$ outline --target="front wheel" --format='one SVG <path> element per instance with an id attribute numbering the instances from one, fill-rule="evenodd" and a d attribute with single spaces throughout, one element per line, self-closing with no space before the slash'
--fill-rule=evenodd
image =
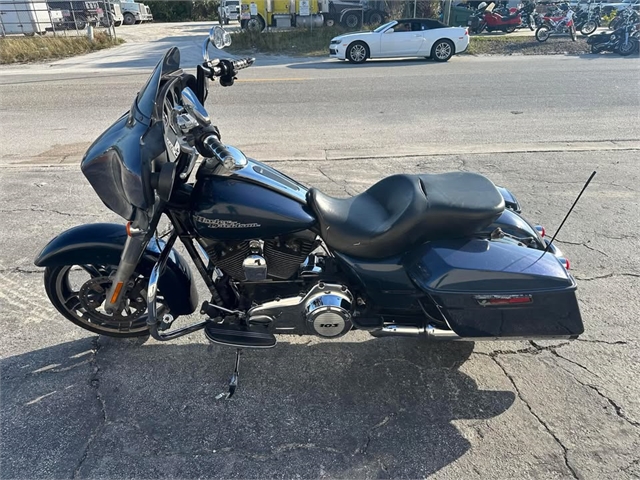
<path id="1" fill-rule="evenodd" d="M 262 32 L 265 28 L 265 23 L 261 16 L 256 16 L 258 17 L 252 17 L 251 19 L 247 20 L 246 25 L 247 30 L 258 32 Z"/>
<path id="2" fill-rule="evenodd" d="M 625 42 L 621 42 L 617 50 L 621 56 L 628 56 L 635 52 L 638 47 L 638 42 L 635 38 L 631 37 Z"/>
<path id="3" fill-rule="evenodd" d="M 369 54 L 368 48 L 364 42 L 353 42 L 347 49 L 346 55 L 349 62 L 358 64 L 365 62 Z"/>
<path id="4" fill-rule="evenodd" d="M 130 26 L 130 25 L 134 25 L 136 22 L 135 16 L 132 14 L 127 12 L 127 13 L 124 14 L 124 16 L 123 20 L 124 24 Z"/>
<path id="5" fill-rule="evenodd" d="M 596 31 L 597 27 L 597 26 L 596 22 L 592 20 L 588 20 L 581 28 L 580 30 L 581 34 L 586 36 L 590 35 Z"/>
<path id="6" fill-rule="evenodd" d="M 45 290 L 54 307 L 66 318 L 75 324 L 91 332 L 119 338 L 146 336 L 150 333 L 146 323 L 147 315 L 146 292 L 149 278 L 138 271 L 133 274 L 124 292 L 121 310 L 113 314 L 107 314 L 102 307 L 112 281 L 110 277 L 117 267 L 109 265 L 65 265 L 45 268 L 44 281 Z M 158 313 L 161 315 L 169 311 L 160 297 L 158 303 Z"/>
<path id="7" fill-rule="evenodd" d="M 535 33 L 536 40 L 540 42 L 545 42 L 550 36 L 550 30 L 548 26 L 544 25 L 538 28 Z"/>

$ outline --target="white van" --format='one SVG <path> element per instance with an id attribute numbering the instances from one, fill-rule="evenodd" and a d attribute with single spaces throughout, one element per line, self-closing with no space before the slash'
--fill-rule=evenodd
<path id="1" fill-rule="evenodd" d="M 0 0 L 0 33 L 3 36 L 13 34 L 23 34 L 28 36 L 32 36 L 36 34 L 44 35 L 47 31 L 53 30 L 53 24 L 61 24 L 63 19 L 62 12 L 58 10 L 49 9 L 47 3 L 42 1 L 30 1 Z"/>

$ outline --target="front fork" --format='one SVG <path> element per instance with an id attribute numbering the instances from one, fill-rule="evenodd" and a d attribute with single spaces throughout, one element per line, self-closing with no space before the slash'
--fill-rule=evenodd
<path id="1" fill-rule="evenodd" d="M 104 309 L 107 314 L 112 314 L 119 311 L 122 303 L 123 293 L 130 287 L 129 282 L 150 240 L 150 236 L 148 232 L 132 229 L 129 225 L 127 231 L 128 235 L 118 267 L 105 299 Z"/>

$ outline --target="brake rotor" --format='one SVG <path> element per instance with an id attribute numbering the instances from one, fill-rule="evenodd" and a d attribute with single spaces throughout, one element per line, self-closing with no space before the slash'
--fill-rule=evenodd
<path id="1" fill-rule="evenodd" d="M 138 320 L 145 314 L 147 305 L 141 293 L 143 286 L 143 282 L 136 281 L 133 286 L 125 291 L 125 298 L 122 299 L 122 306 L 119 311 L 112 314 L 106 314 L 102 308 L 105 301 L 107 292 L 112 283 L 112 278 L 102 276 L 90 279 L 82 285 L 78 295 L 81 304 L 90 316 L 106 323 L 129 323 Z"/>

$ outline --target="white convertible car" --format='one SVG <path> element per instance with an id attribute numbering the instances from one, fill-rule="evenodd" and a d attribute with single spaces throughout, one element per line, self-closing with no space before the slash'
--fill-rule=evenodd
<path id="1" fill-rule="evenodd" d="M 391 21 L 371 31 L 344 34 L 332 39 L 329 48 L 331 57 L 349 61 L 353 63 L 361 63 L 370 58 L 417 57 L 427 57 L 444 63 L 452 56 L 466 50 L 469 44 L 469 33 L 467 27 L 449 27 L 436 20 L 430 19 L 404 19 Z"/>

